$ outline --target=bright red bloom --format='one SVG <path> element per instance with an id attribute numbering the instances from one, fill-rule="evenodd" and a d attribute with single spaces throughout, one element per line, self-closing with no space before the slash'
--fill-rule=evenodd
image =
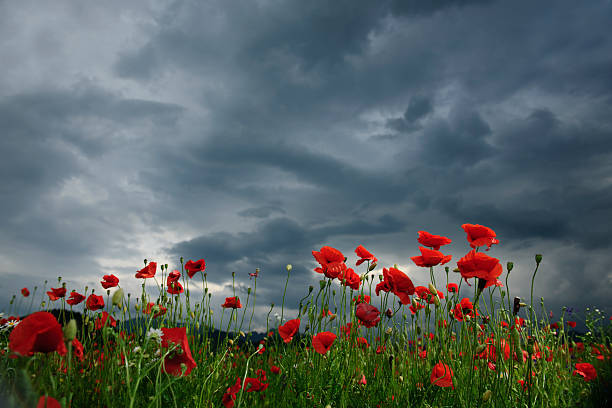
<path id="1" fill-rule="evenodd" d="M 358 266 L 365 261 L 368 260 L 372 261 L 372 263 L 375 263 L 379 260 L 361 245 L 360 245 L 355 249 L 355 253 L 361 258 L 356 262 L 356 266 Z"/>
<path id="2" fill-rule="evenodd" d="M 178 270 L 174 270 L 168 274 L 167 278 L 167 282 L 177 282 L 179 279 L 181 275 L 179 271 Z"/>
<path id="3" fill-rule="evenodd" d="M 223 396 L 222 402 L 225 408 L 233 408 L 236 399 L 236 395 L 240 390 L 242 385 L 241 383 L 241 379 L 237 376 L 235 384 L 227 389 Z"/>
<path id="4" fill-rule="evenodd" d="M 180 282 L 176 280 L 171 280 L 171 276 L 168 276 L 167 281 L 167 292 L 170 294 L 177 295 L 184 292 L 184 289 Z"/>
<path id="5" fill-rule="evenodd" d="M 588 363 L 576 363 L 575 366 L 575 370 L 573 371 L 573 375 L 579 375 L 583 377 L 586 382 L 588 382 L 596 378 L 597 374 L 596 370 L 592 364 Z"/>
<path id="6" fill-rule="evenodd" d="M 101 285 L 102 285 L 104 289 L 106 289 L 117 286 L 119 282 L 119 280 L 115 275 L 111 274 L 112 275 L 104 275 L 103 277 L 103 281 L 101 281 Z"/>
<path id="7" fill-rule="evenodd" d="M 12 331 L 9 336 L 9 346 L 10 350 L 23 356 L 30 356 L 37 352 L 47 353 L 57 351 L 60 355 L 64 355 L 67 351 L 63 339 L 63 331 L 61 326 L 55 317 L 50 313 L 41 311 L 33 313 L 21 321 Z"/>
<path id="8" fill-rule="evenodd" d="M 25 287 L 21 289 L 21 292 L 24 297 L 28 297 L 30 294 L 29 290 Z"/>
<path id="9" fill-rule="evenodd" d="M 349 268 L 340 274 L 338 278 L 344 286 L 348 286 L 355 290 L 358 290 L 361 282 L 360 276 L 354 272 L 353 268 Z"/>
<path id="10" fill-rule="evenodd" d="M 86 303 L 86 308 L 93 311 L 98 310 L 104 308 L 104 300 L 102 296 L 94 295 L 96 294 L 92 294 L 87 298 Z"/>
<path id="11" fill-rule="evenodd" d="M 84 296 L 80 294 L 75 291 L 72 291 L 69 298 L 65 302 L 72 306 L 79 304 L 84 300 L 85 300 L 85 296 Z"/>
<path id="12" fill-rule="evenodd" d="M 417 286 L 416 288 L 415 286 L 415 292 L 418 296 L 421 299 L 426 300 L 428 304 L 433 304 L 435 300 L 433 295 L 430 291 L 428 287 L 421 286 Z M 441 291 L 437 291 L 438 297 L 440 299 L 444 299 L 444 295 Z"/>
<path id="13" fill-rule="evenodd" d="M 170 348 L 170 342 L 179 346 L 175 351 L 165 358 L 163 367 L 166 373 L 176 376 L 180 376 L 182 372 L 181 364 L 185 364 L 187 368 L 184 375 L 190 374 L 191 370 L 197 366 L 195 361 L 192 356 L 188 342 L 185 327 L 178 328 L 161 328 L 163 333 L 162 338 L 162 348 Z"/>
<path id="14" fill-rule="evenodd" d="M 439 363 L 434 366 L 431 375 L 430 380 L 431 384 L 441 387 L 452 387 L 454 390 L 454 386 L 452 381 L 453 371 L 448 365 L 444 364 L 440 361 Z"/>
<path id="15" fill-rule="evenodd" d="M 317 353 L 322 354 L 326 354 L 331 347 L 337 336 L 331 332 L 322 332 L 313 337 L 312 342 L 313 347 Z"/>
<path id="16" fill-rule="evenodd" d="M 574 321 L 568 321 L 567 323 L 569 327 L 574 328 L 576 327 L 577 323 Z"/>
<path id="17" fill-rule="evenodd" d="M 422 255 L 418 256 L 411 257 L 417 266 L 426 267 L 431 267 L 435 266 L 439 264 L 441 265 L 445 264 L 451 260 L 452 256 L 443 254 L 439 251 L 422 247 L 418 247 Z"/>
<path id="18" fill-rule="evenodd" d="M 111 327 L 116 327 L 116 320 L 105 311 L 103 311 L 100 316 L 97 317 L 94 322 L 94 326 L 95 330 L 99 330 L 104 327 L 107 323 L 108 320 L 108 325 Z"/>
<path id="19" fill-rule="evenodd" d="M 363 348 L 365 348 L 364 349 L 369 347 L 369 343 L 366 341 L 368 340 L 363 337 L 358 337 L 357 339 L 356 337 L 357 344 Z"/>
<path id="20" fill-rule="evenodd" d="M 422 304 L 418 302 L 416 302 L 416 308 L 415 306 L 411 304 L 409 308 L 412 314 L 416 314 L 417 311 L 426 307 Z"/>
<path id="21" fill-rule="evenodd" d="M 152 278 L 155 276 L 157 263 L 155 262 L 150 262 L 149 264 L 142 269 L 138 271 L 137 272 L 135 276 L 137 278 Z"/>
<path id="22" fill-rule="evenodd" d="M 157 305 L 158 306 L 159 310 L 157 313 L 155 313 L 153 317 L 155 318 L 159 317 L 163 315 L 167 312 L 167 308 L 161 305 Z M 152 302 L 149 302 L 146 307 L 143 311 L 144 314 L 151 314 L 153 306 L 155 306 L 156 304 Z"/>
<path id="23" fill-rule="evenodd" d="M 460 303 L 456 305 L 453 311 L 455 318 L 459 321 L 463 321 L 465 316 L 474 317 L 473 310 L 473 305 L 469 298 L 463 298 Z"/>
<path id="24" fill-rule="evenodd" d="M 45 292 L 48 294 L 50 301 L 54 301 L 60 298 L 65 297 L 66 292 L 66 288 L 65 287 L 62 287 L 58 288 L 49 288 L 52 290 Z"/>
<path id="25" fill-rule="evenodd" d="M 486 281 L 485 288 L 495 284 L 496 285 L 502 285 L 497 278 L 502 274 L 502 267 L 498 259 L 489 256 L 483 253 L 472 250 L 457 262 L 457 265 L 460 270 L 461 276 L 465 279 L 466 283 L 468 278 L 475 277 Z"/>
<path id="26" fill-rule="evenodd" d="M 316 260 L 321 266 L 314 269 L 316 272 L 324 274 L 327 277 L 333 279 L 338 277 L 340 273 L 344 272 L 347 268 L 344 261 L 345 259 L 344 255 L 338 250 L 328 246 L 323 246 L 320 251 L 311 251 Z"/>
<path id="27" fill-rule="evenodd" d="M 446 237 L 431 234 L 425 231 L 418 231 L 418 242 L 427 247 L 430 247 L 435 250 L 439 250 L 440 246 L 449 244 L 453 241 Z"/>
<path id="28" fill-rule="evenodd" d="M 201 259 L 195 262 L 191 260 L 189 260 L 184 266 L 187 271 L 189 278 L 192 278 L 197 272 L 204 271 L 206 267 L 205 260 Z"/>
<path id="29" fill-rule="evenodd" d="M 294 335 L 298 332 L 300 324 L 300 319 L 294 319 L 287 321 L 284 325 L 280 325 L 278 329 L 278 334 L 282 337 L 284 342 L 287 343 L 291 342 Z"/>
<path id="30" fill-rule="evenodd" d="M 474 248 L 486 245 L 488 251 L 493 244 L 498 244 L 499 242 L 496 238 L 496 233 L 491 229 L 487 227 L 481 225 L 467 224 L 463 224 L 462 227 L 467 235 L 467 239 L 473 249 Z"/>
<path id="31" fill-rule="evenodd" d="M 380 321 L 380 312 L 375 306 L 365 303 L 359 303 L 356 307 L 355 315 L 359 320 L 361 324 L 368 328 L 376 326 Z"/>
<path id="32" fill-rule="evenodd" d="M 390 291 L 400 298 L 401 303 L 405 305 L 410 303 L 409 295 L 413 295 L 415 291 L 414 285 L 408 276 L 398 269 L 392 267 L 388 270 L 383 267 L 383 274 L 384 280 L 377 284 L 375 291 L 378 297 L 380 291 L 388 292 Z"/>
<path id="33" fill-rule="evenodd" d="M 41 396 L 36 407 L 37 408 L 62 408 L 60 403 L 54 398 L 49 396 Z"/>
<path id="34" fill-rule="evenodd" d="M 268 380 L 267 379 L 264 370 L 258 369 L 256 372 L 258 376 L 257 378 L 251 378 L 247 377 L 245 381 L 245 388 L 246 392 L 253 392 L 257 391 L 258 392 L 263 391 L 268 388 L 269 384 L 264 382 Z M 249 386 L 247 389 L 247 384 Z"/>
<path id="35" fill-rule="evenodd" d="M 353 302 L 358 303 L 370 303 L 371 297 L 368 295 L 359 295 L 353 298 Z"/>
<path id="36" fill-rule="evenodd" d="M 242 306 L 240 302 L 239 297 L 235 296 L 237 297 L 228 297 L 225 299 L 225 303 L 221 306 L 224 308 L 231 308 L 235 309 L 243 307 Z"/>
<path id="37" fill-rule="evenodd" d="M 270 366 L 270 371 L 274 374 L 280 374 L 281 369 L 279 369 L 281 368 L 273 365 Z"/>
<path id="38" fill-rule="evenodd" d="M 458 285 L 455 283 L 449 283 L 447 286 L 448 293 L 449 292 L 457 292 L 458 290 Z"/>
<path id="39" fill-rule="evenodd" d="M 76 338 L 75 337 L 72 341 L 72 345 L 73 355 L 79 359 L 81 361 L 85 360 L 84 359 L 84 348 L 81 342 Z"/>

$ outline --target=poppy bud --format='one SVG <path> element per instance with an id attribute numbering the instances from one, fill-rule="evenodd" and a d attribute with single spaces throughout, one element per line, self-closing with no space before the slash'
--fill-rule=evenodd
<path id="1" fill-rule="evenodd" d="M 326 285 L 326 281 L 325 280 L 321 280 L 319 281 L 320 287 L 321 291 L 322 290 L 324 289 Z"/>
<path id="2" fill-rule="evenodd" d="M 421 333 L 421 329 L 418 325 L 416 328 L 417 335 L 420 335 Z"/>
<path id="3" fill-rule="evenodd" d="M 404 381 L 403 375 L 402 377 L 401 374 L 398 378 L 399 381 L 402 382 Z"/>
<path id="4" fill-rule="evenodd" d="M 507 262 L 507 269 L 508 273 L 512 270 L 514 265 L 513 262 Z"/>
<path id="5" fill-rule="evenodd" d="M 455 268 L 454 267 L 453 272 L 458 273 L 460 272 L 460 269 L 459 268 Z"/>
<path id="6" fill-rule="evenodd" d="M 183 264 L 184 259 L 181 255 L 180 259 L 180 263 Z"/>
<path id="7" fill-rule="evenodd" d="M 243 331 L 239 331 L 239 335 L 242 337 L 245 337 L 245 333 Z"/>
<path id="8" fill-rule="evenodd" d="M 383 282 L 382 281 L 384 280 L 384 276 L 382 275 L 378 275 L 379 279 L 379 281 Z"/>
<path id="9" fill-rule="evenodd" d="M 309 287 L 309 295 L 313 290 L 314 288 L 311 284 Z"/>
<path id="10" fill-rule="evenodd" d="M 418 303 L 415 298 L 412 298 L 411 302 L 413 307 L 413 308 L 418 310 Z"/>
<path id="11" fill-rule="evenodd" d="M 385 315 L 389 318 L 391 318 L 393 315 L 393 311 L 389 308 L 385 311 Z"/>
<path id="12" fill-rule="evenodd" d="M 329 316 L 329 321 L 333 321 L 337 316 L 336 314 L 333 314 Z"/>
<path id="13" fill-rule="evenodd" d="M 439 307 L 440 305 L 440 301 L 438 296 L 437 294 L 433 296 L 433 301 L 436 307 Z"/>
<path id="14" fill-rule="evenodd" d="M 368 270 L 369 271 L 367 272 L 372 271 L 377 267 L 377 263 L 373 263 L 369 266 Z"/>
<path id="15" fill-rule="evenodd" d="M 540 263 L 542 259 L 542 255 L 540 254 L 536 254 L 535 256 L 535 260 L 538 265 Z"/>
<path id="16" fill-rule="evenodd" d="M 228 340 L 228 341 L 230 345 L 233 345 L 234 341 L 231 339 Z"/>
<path id="17" fill-rule="evenodd" d="M 433 284 L 431 283 L 429 283 L 428 286 L 429 290 L 432 295 L 437 295 L 437 290 Z"/>
<path id="18" fill-rule="evenodd" d="M 483 402 L 485 402 L 485 403 L 489 401 L 492 395 L 492 391 L 491 390 L 487 390 L 483 393 L 482 398 Z"/>
<path id="19" fill-rule="evenodd" d="M 388 327 L 385 332 L 387 335 L 391 335 L 393 333 L 393 329 L 392 327 Z"/>
<path id="20" fill-rule="evenodd" d="M 526 303 L 522 302 L 518 304 L 520 305 L 518 306 L 522 307 L 526 307 L 528 305 Z"/>
<path id="21" fill-rule="evenodd" d="M 146 267 L 147 264 L 147 259 L 144 259 L 144 263 Z"/>
<path id="22" fill-rule="evenodd" d="M 77 329 L 76 320 L 72 319 L 64 326 L 63 331 L 64 338 L 66 342 L 70 342 L 71 341 L 76 337 Z"/>
<path id="23" fill-rule="evenodd" d="M 247 290 L 247 294 L 250 294 L 251 292 L 251 287 L 248 287 Z"/>
<path id="24" fill-rule="evenodd" d="M 118 288 L 114 293 L 112 299 L 112 304 L 117 306 L 120 307 L 122 306 L 123 296 L 124 293 L 122 288 Z"/>
<path id="25" fill-rule="evenodd" d="M 286 269 L 289 273 L 292 269 L 292 265 L 291 264 L 287 264 L 286 267 Z"/>

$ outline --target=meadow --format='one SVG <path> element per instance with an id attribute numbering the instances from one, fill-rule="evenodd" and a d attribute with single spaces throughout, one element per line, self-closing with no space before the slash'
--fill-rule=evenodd
<path id="1" fill-rule="evenodd" d="M 24 289 L 15 295 L 0 321 L 0 400 L 6 407 L 334 407 L 600 407 L 611 405 L 611 318 L 593 307 L 583 317 L 563 311 L 547 311 L 543 298 L 534 298 L 534 281 L 544 257 L 535 254 L 530 294 L 511 295 L 508 284 L 514 265 L 489 255 L 500 242 L 491 228 L 465 223 L 466 243 L 467 254 L 456 261 L 442 252 L 452 240 L 420 230 L 412 262 L 431 276 L 428 286 L 418 286 L 396 265 L 380 268 L 377 257 L 359 244 L 352 260 L 330 245 L 312 252 L 320 279 L 304 289 L 304 297 L 290 309 L 299 313 L 288 315 L 284 297 L 291 280 L 292 266 L 286 265 L 287 276 L 281 305 L 269 305 L 265 332 L 257 342 L 251 329 L 257 303 L 257 281 L 265 276 L 258 271 L 232 276 L 234 295 L 226 298 L 220 310 L 211 307 L 212 293 L 208 290 L 208 273 L 205 260 L 180 260 L 181 268 L 169 272 L 168 265 L 146 260 L 133 278 L 143 280 L 140 294 L 125 293 L 115 275 L 104 275 L 96 288 L 69 288 L 58 278 L 56 287 Z M 235 295 L 236 279 L 250 284 L 246 298 Z M 203 289 L 197 299 L 190 295 L 189 285 Z M 582 335 L 575 330 L 579 317 L 587 329 Z M 83 316 L 70 315 L 71 311 L 81 311 Z M 27 309 L 21 318 L 15 311 Z"/>

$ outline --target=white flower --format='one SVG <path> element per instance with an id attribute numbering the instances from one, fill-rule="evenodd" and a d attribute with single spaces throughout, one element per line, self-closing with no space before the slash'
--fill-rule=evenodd
<path id="1" fill-rule="evenodd" d="M 3 325 L 1 329 L 4 331 L 4 330 L 8 330 L 12 329 L 17 326 L 20 322 L 20 321 L 15 320 L 11 320 L 9 321 Z"/>
<path id="2" fill-rule="evenodd" d="M 149 339 L 153 339 L 159 343 L 161 343 L 163 333 L 161 329 L 158 329 L 150 328 L 146 335 L 147 338 Z"/>
<path id="3" fill-rule="evenodd" d="M 142 350 L 140 346 L 136 346 L 133 350 L 134 353 L 137 353 L 141 351 Z"/>

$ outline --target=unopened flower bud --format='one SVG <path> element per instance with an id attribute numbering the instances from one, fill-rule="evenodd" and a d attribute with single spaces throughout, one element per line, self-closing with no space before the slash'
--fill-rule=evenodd
<path id="1" fill-rule="evenodd" d="M 385 332 L 387 335 L 391 335 L 393 333 L 393 329 L 392 327 L 388 327 L 385 331 Z"/>
<path id="2" fill-rule="evenodd" d="M 230 345 L 233 345 L 234 341 L 231 339 L 228 340 L 228 341 Z"/>
<path id="3" fill-rule="evenodd" d="M 329 321 L 333 321 L 337 316 L 336 314 L 333 314 L 329 316 Z"/>
<path id="4" fill-rule="evenodd" d="M 431 283 L 429 283 L 428 286 L 430 293 L 434 295 L 437 295 L 437 290 L 433 284 Z"/>
<path id="5" fill-rule="evenodd" d="M 292 269 L 292 265 L 291 264 L 287 264 L 286 267 L 286 269 L 289 273 Z"/>
<path id="6" fill-rule="evenodd" d="M 112 304 L 116 306 L 120 307 L 122 306 L 123 296 L 124 292 L 122 288 L 118 288 L 114 293 L 112 297 Z"/>
<path id="7" fill-rule="evenodd" d="M 418 303 L 415 298 L 412 298 L 411 302 L 414 309 L 418 310 Z"/>
<path id="8" fill-rule="evenodd" d="M 542 255 L 540 254 L 536 254 L 535 256 L 535 260 L 538 265 L 540 263 L 542 259 Z"/>
<path id="9" fill-rule="evenodd" d="M 247 294 L 250 294 L 251 292 L 251 287 L 248 287 L 247 290 Z"/>
<path id="10" fill-rule="evenodd" d="M 324 280 L 320 280 L 319 283 L 320 284 L 320 288 L 321 290 L 325 288 L 326 284 L 326 281 Z"/>
<path id="11" fill-rule="evenodd" d="M 399 381 L 402 382 L 404 381 L 403 375 L 402 377 L 401 374 L 398 378 Z"/>
<path id="12" fill-rule="evenodd" d="M 491 399 L 492 393 L 492 391 L 491 390 L 487 390 L 483 393 L 482 398 L 483 402 L 487 402 Z"/>
<path id="13" fill-rule="evenodd" d="M 377 267 L 377 263 L 373 263 L 369 266 L 368 271 L 372 271 Z"/>
<path id="14" fill-rule="evenodd" d="M 512 270 L 514 265 L 513 262 L 507 262 L 507 269 L 508 273 Z"/>
<path id="15" fill-rule="evenodd" d="M 389 308 L 385 311 L 385 315 L 389 318 L 391 318 L 393 315 L 393 310 L 392 312 L 391 308 Z"/>
<path id="16" fill-rule="evenodd" d="M 64 327 L 63 329 L 63 333 L 65 341 L 69 342 L 73 340 L 76 336 L 77 330 L 77 325 L 75 320 L 71 319 Z"/>
<path id="17" fill-rule="evenodd" d="M 514 299 L 513 312 L 514 315 L 517 315 L 520 310 L 520 299 L 519 297 L 515 297 Z"/>
<path id="18" fill-rule="evenodd" d="M 458 273 L 460 272 L 460 269 L 459 268 L 455 268 L 454 267 L 453 272 Z"/>

